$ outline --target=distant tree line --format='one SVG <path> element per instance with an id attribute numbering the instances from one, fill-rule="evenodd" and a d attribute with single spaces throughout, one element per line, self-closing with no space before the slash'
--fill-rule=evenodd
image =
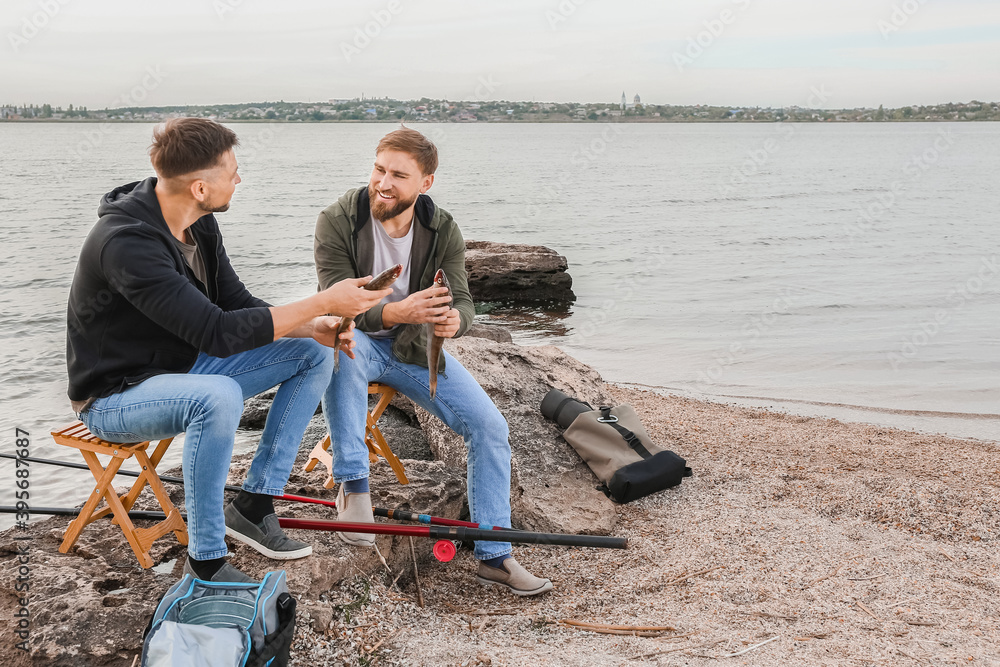
<path id="1" fill-rule="evenodd" d="M 495 122 L 515 121 L 532 122 L 658 122 L 881 122 L 904 121 L 1000 121 L 999 104 L 976 101 L 935 105 L 916 105 L 891 109 L 880 107 L 833 110 L 792 107 L 775 108 L 692 105 L 669 105 L 605 103 L 557 103 L 496 100 L 453 101 L 423 97 L 417 100 L 369 99 L 331 100 L 327 102 L 266 102 L 235 104 L 115 108 L 95 111 L 83 106 L 54 107 L 49 104 L 0 105 L 0 119 L 157 121 L 176 116 L 210 117 L 225 121 L 272 121 L 305 122 L 364 121 Z"/>

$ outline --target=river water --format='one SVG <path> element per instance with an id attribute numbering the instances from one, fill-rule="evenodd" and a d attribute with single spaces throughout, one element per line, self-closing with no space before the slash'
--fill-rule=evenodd
<path id="1" fill-rule="evenodd" d="M 639 384 L 691 396 L 991 440 L 1000 440 L 1000 229 L 996 222 L 1000 124 L 912 124 L 477 124 L 419 125 L 438 144 L 442 161 L 430 195 L 455 216 L 467 238 L 546 245 L 567 256 L 578 300 L 563 312 L 493 310 L 485 317 L 513 324 L 521 343 L 555 343 L 598 369 L 608 381 Z M 94 221 L 102 193 L 151 174 L 147 152 L 152 126 L 142 124 L 0 124 L 0 235 L 9 261 L 0 279 L 0 361 L 1 450 L 12 450 L 15 426 L 30 432 L 34 455 L 70 457 L 47 436 L 52 427 L 72 420 L 65 394 L 65 306 L 79 247 Z M 244 282 L 260 297 L 278 304 L 306 296 L 315 289 L 311 239 L 317 213 L 350 187 L 366 183 L 377 139 L 393 127 L 376 124 L 233 124 L 244 145 L 238 152 L 243 179 L 229 212 L 219 216 L 229 253 Z M 34 504 L 80 502 L 86 496 L 87 475 L 34 468 Z M 13 467 L 1 462 L 0 479 L 13 479 Z M 67 494 L 67 482 L 84 485 Z"/>

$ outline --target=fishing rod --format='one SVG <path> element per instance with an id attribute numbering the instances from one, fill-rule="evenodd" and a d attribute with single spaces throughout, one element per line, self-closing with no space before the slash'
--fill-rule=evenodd
<path id="1" fill-rule="evenodd" d="M 455 526 L 411 526 L 399 524 L 379 524 L 279 517 L 279 524 L 282 528 L 336 532 L 346 532 L 423 537 L 447 541 L 458 540 L 489 541 L 560 546 L 571 546 L 626 549 L 628 538 L 554 533 L 540 533 L 512 530 L 497 531 Z M 33 507 L 27 510 L 9 506 L 0 506 L 0 513 L 23 513 L 62 516 L 77 516 L 80 509 L 51 507 Z M 156 511 L 129 511 L 129 517 L 136 520 L 163 520 L 166 514 Z M 186 513 L 181 513 L 181 517 L 186 521 Z"/>
<path id="2" fill-rule="evenodd" d="M 62 467 L 90 471 L 89 467 L 84 464 L 52 459 L 46 459 L 34 457 L 20 457 L 16 455 L 7 453 L 0 453 L 0 458 L 25 461 Z M 328 500 L 292 495 L 273 496 L 282 500 L 323 505 L 332 507 L 336 507 L 336 502 Z M 159 475 L 159 479 L 163 482 L 184 485 L 183 478 L 166 475 Z M 116 474 L 136 478 L 141 474 L 134 471 L 119 469 Z M 240 491 L 241 487 L 227 484 L 224 489 L 228 491 Z"/>
<path id="3" fill-rule="evenodd" d="M 401 509 L 390 509 L 375 507 L 373 511 L 373 515 L 395 520 L 415 521 L 426 524 L 481 529 L 486 529 L 478 523 L 433 516 Z M 24 461 L 90 471 L 88 465 L 66 461 L 33 457 L 20 457 L 14 454 L 0 453 L 0 458 Z M 315 504 L 332 507 L 337 507 L 335 501 L 288 494 L 273 497 L 285 501 Z M 162 475 L 158 478 L 164 482 L 176 484 L 184 486 L 183 478 L 166 475 Z M 139 477 L 140 473 L 132 471 L 119 469 L 116 474 L 131 477 Z M 225 485 L 224 490 L 237 492 L 241 490 L 240 486 L 232 485 Z M 493 530 L 504 531 L 511 529 L 495 526 Z"/>

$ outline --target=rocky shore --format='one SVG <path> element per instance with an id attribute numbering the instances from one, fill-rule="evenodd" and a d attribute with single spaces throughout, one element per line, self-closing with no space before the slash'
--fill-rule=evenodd
<path id="1" fill-rule="evenodd" d="M 231 561 L 254 577 L 283 566 L 300 605 L 292 665 L 712 665 L 732 660 L 751 665 L 1000 664 L 1000 448 L 996 444 L 728 406 L 608 385 L 597 372 L 553 346 L 519 346 L 499 327 L 481 326 L 445 346 L 475 376 L 510 423 L 513 526 L 531 530 L 628 536 L 627 551 L 515 546 L 520 562 L 552 579 L 556 589 L 540 598 L 523 599 L 475 584 L 472 553 L 463 547 L 450 564 L 433 560 L 430 540 L 414 539 L 419 587 L 408 538 L 379 536 L 376 550 L 350 548 L 330 533 L 291 531 L 314 546 L 313 557 L 278 564 L 233 541 Z M 168 535 L 151 548 L 156 568 L 140 569 L 117 527 L 105 519 L 88 526 L 70 554 L 57 553 L 68 518 L 36 519 L 31 523 L 31 654 L 14 649 L 19 545 L 14 531 L 0 532 L 0 665 L 130 667 L 140 649 L 142 631 L 160 595 L 179 577 L 186 550 Z M 655 441 L 685 457 L 695 473 L 680 486 L 626 505 L 615 505 L 596 489 L 597 480 L 538 409 L 546 390 L 555 387 L 596 405 L 631 403 Z M 384 461 L 372 466 L 373 503 L 460 519 L 467 514 L 464 443 L 432 416 L 398 395 L 379 423 L 412 482 L 402 487 Z M 335 499 L 335 492 L 322 488 L 325 472 L 302 470 L 310 449 L 326 432 L 319 415 L 308 428 L 286 492 Z M 243 424 L 260 429 L 271 401 L 266 394 L 248 401 Z M 283 516 L 335 518 L 324 506 L 281 503 Z M 235 457 L 228 481 L 241 484 L 251 457 Z M 579 623 L 666 630 L 613 630 Z M 175 504 L 183 505 L 182 490 L 168 486 Z M 137 508 L 154 508 L 147 492 Z"/>
<path id="2" fill-rule="evenodd" d="M 470 337 L 448 342 L 448 349 L 476 375 L 510 423 L 514 465 L 512 492 L 515 526 L 528 529 L 622 535 L 631 540 L 627 551 L 527 547 L 516 550 L 522 562 L 554 579 L 556 590 L 538 599 L 524 600 L 474 584 L 472 555 L 465 549 L 448 565 L 432 560 L 429 540 L 415 541 L 425 607 L 419 607 L 407 538 L 378 537 L 378 551 L 350 549 L 331 534 L 297 532 L 315 546 L 313 557 L 285 564 L 300 610 L 294 665 L 384 664 L 413 665 L 631 664 L 639 656 L 655 664 L 677 652 L 687 664 L 702 665 L 778 636 L 743 659 L 748 664 L 913 664 L 951 660 L 993 665 L 1000 656 L 1000 556 L 997 551 L 1000 516 L 1000 452 L 998 445 L 700 402 L 606 385 L 597 373 L 554 347 L 527 347 Z M 166 537 L 154 545 L 155 570 L 140 569 L 116 527 L 104 520 L 88 527 L 71 554 L 56 553 L 67 519 L 54 518 L 33 524 L 32 614 L 34 624 L 31 661 L 12 648 L 16 642 L 8 630 L 1 634 L 3 665 L 129 666 L 140 648 L 142 630 L 157 598 L 179 576 L 185 549 Z M 696 473 L 680 487 L 619 507 L 595 490 L 595 478 L 537 409 L 543 393 L 552 386 L 595 403 L 628 402 L 637 408 L 653 438 L 684 456 Z M 403 456 L 411 485 L 400 486 L 385 463 L 372 466 L 374 498 L 381 507 L 405 506 L 447 517 L 463 516 L 465 501 L 463 445 L 435 419 L 400 399 L 386 413 L 385 435 Z M 15 608 L 16 543 L 9 531 L 0 536 L 0 622 L 9 630 Z M 306 452 L 325 430 L 317 417 L 308 431 L 288 492 L 334 498 L 322 485 L 323 472 L 303 473 Z M 559 622 L 573 619 L 594 623 L 677 628 L 654 637 L 596 634 Z M 257 576 L 276 564 L 234 542 L 232 562 Z M 322 507 L 286 504 L 282 515 L 331 518 Z M 229 482 L 242 481 L 249 455 L 235 459 Z"/>

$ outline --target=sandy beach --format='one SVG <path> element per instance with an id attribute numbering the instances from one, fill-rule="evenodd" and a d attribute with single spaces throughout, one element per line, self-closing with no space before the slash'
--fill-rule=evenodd
<path id="1" fill-rule="evenodd" d="M 303 602 L 294 656 L 295 665 L 710 665 L 837 665 L 1000 664 L 1000 558 L 996 546 L 1000 522 L 1000 448 L 988 443 L 713 404 L 610 386 L 606 389 L 638 410 L 653 438 L 685 455 L 695 474 L 678 487 L 618 508 L 619 522 L 613 534 L 629 537 L 628 551 L 534 547 L 515 550 L 521 562 L 553 579 L 555 591 L 536 599 L 523 599 L 474 583 L 471 553 L 463 549 L 452 563 L 424 566 L 420 574 L 423 609 L 413 584 L 391 586 L 391 575 L 360 576 L 332 591 L 327 602 Z M 591 633 L 566 621 L 623 626 L 673 628 L 637 636 Z"/>
<path id="2" fill-rule="evenodd" d="M 301 666 L 370 665 L 706 665 L 720 662 L 751 665 L 885 665 L 952 664 L 1000 665 L 1000 553 L 1000 449 L 997 444 L 718 404 L 603 383 L 596 372 L 554 347 L 525 347 L 469 337 L 451 345 L 508 417 L 515 456 L 515 521 L 537 523 L 528 529 L 553 531 L 539 522 L 550 516 L 556 531 L 608 532 L 629 538 L 627 550 L 515 546 L 515 554 L 530 570 L 553 579 L 554 591 L 528 600 L 475 582 L 472 552 L 463 548 L 449 564 L 430 559 L 430 541 L 418 539 L 419 592 L 407 538 L 379 538 L 386 564 L 371 550 L 347 547 L 332 533 L 297 534 L 315 545 L 312 558 L 277 564 L 234 542 L 233 563 L 253 576 L 284 566 L 299 604 L 292 664 Z M 179 577 L 185 550 L 170 537 L 153 543 L 154 570 L 139 569 L 118 528 L 105 520 L 88 526 L 70 554 L 57 553 L 68 518 L 33 522 L 33 659 L 27 662 L 8 629 L 0 649 L 3 664 L 130 667 L 141 646 L 141 631 L 159 596 Z M 653 440 L 685 457 L 694 474 L 676 487 L 625 505 L 612 505 L 592 489 L 597 481 L 537 411 L 546 384 L 577 389 L 593 401 L 633 404 Z M 371 469 L 381 502 L 457 517 L 464 497 L 464 474 L 441 428 L 417 414 L 409 433 L 427 437 L 438 461 L 404 459 L 412 484 L 401 487 L 383 462 Z M 16 609 L 17 544 L 15 530 L 0 534 L 0 624 L 11 629 Z M 302 449 L 287 492 L 328 497 L 322 474 L 301 472 L 309 449 Z M 285 516 L 333 518 L 327 508 L 297 504 L 279 508 Z M 235 457 L 229 481 L 240 483 L 251 455 Z M 326 429 L 318 416 L 303 442 L 315 442 Z M 388 438 L 402 448 L 405 431 L 393 429 Z M 173 502 L 183 503 L 183 490 L 171 487 Z M 143 496 L 137 507 L 151 509 L 155 501 Z"/>

